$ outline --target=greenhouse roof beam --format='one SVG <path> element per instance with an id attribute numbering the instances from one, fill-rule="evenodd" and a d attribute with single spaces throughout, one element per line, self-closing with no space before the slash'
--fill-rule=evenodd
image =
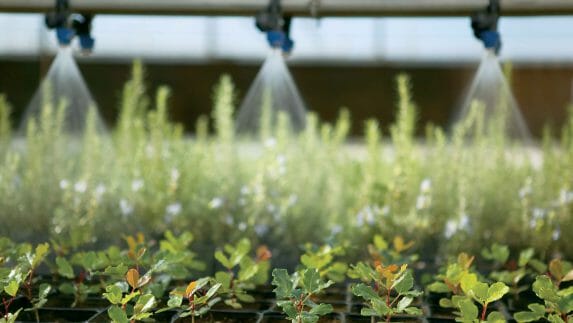
<path id="1" fill-rule="evenodd" d="M 466 16 L 487 5 L 488 0 L 282 0 L 284 13 L 300 16 L 457 16 Z M 191 15 L 253 15 L 267 4 L 269 0 L 70 0 L 73 10 L 79 12 L 110 14 L 144 14 Z M 517 16 L 538 15 L 564 15 L 573 14 L 573 0 L 501 0 L 503 15 Z M 54 0 L 0 0 L 0 11 L 9 12 L 46 12 L 54 7 Z"/>

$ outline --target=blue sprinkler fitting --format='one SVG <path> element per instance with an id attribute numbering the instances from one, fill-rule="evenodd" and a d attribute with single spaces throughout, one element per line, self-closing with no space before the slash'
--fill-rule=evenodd
<path id="1" fill-rule="evenodd" d="M 89 35 L 78 35 L 80 46 L 83 52 L 92 52 L 93 49 L 95 44 L 95 39 Z"/>
<path id="2" fill-rule="evenodd" d="M 281 49 L 285 54 L 289 54 L 292 50 L 294 46 L 294 42 L 282 31 L 273 31 L 267 31 L 267 40 L 269 44 L 272 48 Z"/>
<path id="3" fill-rule="evenodd" d="M 494 50 L 495 53 L 499 53 L 499 52 L 501 48 L 501 40 L 500 33 L 497 31 L 484 31 L 480 33 L 480 39 L 483 43 L 485 48 L 487 49 Z"/>
<path id="4" fill-rule="evenodd" d="M 75 35 L 75 33 L 73 29 L 65 27 L 58 27 L 57 29 L 56 27 L 56 32 L 58 43 L 61 46 L 66 47 L 64 46 L 69 46 L 72 40 Z"/>

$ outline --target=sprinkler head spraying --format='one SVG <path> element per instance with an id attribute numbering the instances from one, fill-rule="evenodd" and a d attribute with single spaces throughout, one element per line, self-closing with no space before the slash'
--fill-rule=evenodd
<path id="1" fill-rule="evenodd" d="M 498 22 L 500 14 L 500 0 L 490 0 L 489 4 L 485 10 L 475 13 L 471 18 L 471 25 L 473 30 L 474 36 L 483 42 L 485 48 L 492 51 L 496 54 L 498 54 L 501 48 L 501 37 L 498 31 Z"/>
<path id="2" fill-rule="evenodd" d="M 294 46 L 294 42 L 290 37 L 290 32 L 291 16 L 283 16 L 281 7 L 280 0 L 270 0 L 269 5 L 263 10 L 258 13 L 255 18 L 256 25 L 259 30 L 267 34 L 267 40 L 270 46 L 273 48 L 282 50 L 283 54 L 288 55 L 292 50 Z"/>
<path id="3" fill-rule="evenodd" d="M 46 26 L 50 29 L 56 29 L 56 33 L 58 44 L 62 47 L 66 47 L 70 45 L 74 37 L 78 36 L 81 49 L 83 53 L 88 54 L 92 52 L 95 42 L 94 38 L 91 35 L 91 23 L 93 19 L 93 16 L 89 14 L 71 14 L 68 0 L 56 0 L 55 10 L 46 14 L 45 19 Z"/>

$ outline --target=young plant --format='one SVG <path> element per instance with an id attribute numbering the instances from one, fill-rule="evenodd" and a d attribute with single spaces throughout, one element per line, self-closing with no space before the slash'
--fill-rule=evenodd
<path id="1" fill-rule="evenodd" d="M 456 313 L 460 316 L 455 321 L 468 322 L 505 322 L 505 317 L 501 312 L 493 311 L 487 314 L 488 306 L 494 302 L 500 299 L 509 292 L 509 287 L 501 282 L 496 282 L 490 285 L 486 283 L 479 281 L 477 275 L 473 273 L 464 273 L 461 279 L 461 286 L 464 296 L 454 295 L 449 303 L 445 301 L 439 303 L 443 306 L 448 306 L 456 308 L 460 311 Z M 481 314 L 477 306 L 473 303 L 476 302 L 481 306 Z"/>
<path id="2" fill-rule="evenodd" d="M 159 313 L 169 310 L 178 309 L 182 310 L 178 317 L 184 317 L 191 316 L 192 323 L 195 323 L 195 318 L 204 315 L 217 303 L 222 299 L 218 296 L 218 292 L 221 287 L 221 283 L 212 284 L 213 280 L 209 277 L 205 277 L 188 284 L 185 290 L 176 290 L 171 293 L 166 307 L 156 312 Z M 183 304 L 185 299 L 188 304 Z"/>
<path id="3" fill-rule="evenodd" d="M 313 246 L 312 244 L 305 244 L 305 252 L 300 259 L 301 263 L 306 269 L 313 268 L 317 270 L 322 278 L 327 278 L 335 282 L 339 283 L 344 281 L 348 266 L 344 263 L 340 261 L 335 261 L 335 257 L 339 256 L 343 256 L 345 252 L 343 246 L 336 246 L 324 245 L 320 247 Z"/>
<path id="4" fill-rule="evenodd" d="M 399 265 L 408 263 L 412 263 L 418 259 L 417 254 L 407 254 L 406 252 L 412 248 L 415 242 L 411 241 L 407 242 L 400 236 L 395 236 L 392 242 L 392 246 L 380 235 L 375 235 L 372 243 L 368 245 L 368 251 L 370 256 L 374 262 L 378 261 L 384 263 L 398 264 Z"/>
<path id="5" fill-rule="evenodd" d="M 33 251 L 32 246 L 28 244 L 24 244 L 14 247 L 16 251 L 11 253 L 10 257 L 14 257 L 14 265 L 11 269 L 5 268 L 0 268 L 0 287 L 2 287 L 2 294 L 6 294 L 6 296 L 2 295 L 3 315 L 2 320 L 6 322 L 12 322 L 16 320 L 18 315 L 22 309 L 18 309 L 15 313 L 10 313 L 10 307 L 15 299 L 21 294 L 26 297 L 32 306 L 25 311 L 34 311 L 37 321 L 39 321 L 39 315 L 37 310 L 43 306 L 47 301 L 47 297 L 51 291 L 51 286 L 46 283 L 40 284 L 37 288 L 37 295 L 34 289 L 36 281 L 35 273 L 37 269 L 44 261 L 49 251 L 49 244 L 38 244 Z M 8 259 L 1 259 L 3 263 Z"/>
<path id="6" fill-rule="evenodd" d="M 70 261 L 63 257 L 56 257 L 55 261 L 56 265 L 57 273 L 61 276 L 70 280 L 60 284 L 59 291 L 64 294 L 71 295 L 74 299 L 70 307 L 75 307 L 85 302 L 89 295 L 99 294 L 105 285 L 98 281 L 93 281 L 93 274 L 105 268 L 109 265 L 109 260 L 105 252 L 95 252 L 91 251 L 89 252 L 79 252 L 73 255 Z M 76 277 L 73 265 L 80 269 Z"/>
<path id="7" fill-rule="evenodd" d="M 502 282 L 509 286 L 510 290 L 510 294 L 514 299 L 518 299 L 520 293 L 529 289 L 530 287 L 526 285 L 520 284 L 524 277 L 533 276 L 535 272 L 539 274 L 547 271 L 547 266 L 540 261 L 534 258 L 534 248 L 529 248 L 520 252 L 519 257 L 517 261 L 509 258 L 509 247 L 494 243 L 491 248 L 482 250 L 482 255 L 485 259 L 492 260 L 496 269 L 491 272 L 489 276 L 492 280 Z"/>
<path id="8" fill-rule="evenodd" d="M 444 272 L 436 276 L 436 281 L 427 286 L 427 291 L 435 293 L 450 293 L 454 295 L 462 295 L 461 283 L 462 277 L 469 272 L 475 257 L 464 253 L 460 253 L 455 262 L 448 265 Z M 439 303 L 442 303 L 441 299 Z"/>
<path id="9" fill-rule="evenodd" d="M 312 301 L 312 297 L 316 295 L 333 284 L 332 281 L 323 282 L 317 269 L 312 268 L 308 268 L 299 273 L 295 273 L 289 276 L 287 269 L 274 269 L 272 273 L 273 279 L 272 284 L 276 287 L 274 290 L 277 300 L 277 304 L 293 323 L 313 323 L 318 321 L 321 316 L 331 313 L 333 309 L 331 304 L 317 304 Z"/>
<path id="10" fill-rule="evenodd" d="M 138 269 L 133 268 L 128 270 L 125 276 L 125 281 L 106 286 L 106 291 L 103 295 L 112 305 L 107 311 L 110 319 L 115 323 L 130 323 L 149 318 L 152 314 L 152 310 L 156 302 L 155 297 L 150 293 L 143 292 L 143 287 L 151 281 L 151 270 L 147 272 L 144 276 L 140 276 Z"/>
<path id="11" fill-rule="evenodd" d="M 227 271 L 220 271 L 215 274 L 215 280 L 221 284 L 219 293 L 226 298 L 224 303 L 229 306 L 236 309 L 242 308 L 241 302 L 255 302 L 254 296 L 247 294 L 247 290 L 252 289 L 258 284 L 265 283 L 268 279 L 268 273 L 270 266 L 269 260 L 271 256 L 270 251 L 264 246 L 257 248 L 257 255 L 255 259 L 248 257 L 251 247 L 251 243 L 246 239 L 242 239 L 235 246 L 225 245 L 224 251 L 218 250 L 215 253 L 215 257 Z"/>
<path id="12" fill-rule="evenodd" d="M 419 296 L 423 293 L 413 289 L 414 281 L 411 271 L 407 269 L 407 263 L 400 266 L 393 264 L 385 267 L 381 264 L 377 264 L 375 268 L 361 262 L 354 266 L 349 272 L 350 278 L 359 279 L 364 282 L 357 284 L 352 287 L 352 291 L 355 296 L 363 298 L 368 306 L 361 309 L 361 316 L 371 316 L 373 321 L 375 317 L 385 318 L 386 322 L 390 322 L 391 318 L 396 315 L 404 313 L 417 316 L 422 315 L 422 311 L 418 308 L 410 306 L 415 297 Z"/>
<path id="13" fill-rule="evenodd" d="M 532 286 L 533 290 L 538 297 L 544 301 L 544 304 L 533 303 L 528 305 L 529 311 L 517 312 L 513 317 L 519 322 L 526 322 L 539 321 L 544 319 L 550 322 L 559 323 L 566 323 L 573 319 L 573 287 L 569 287 L 561 289 L 560 286 L 563 282 L 573 281 L 573 267 L 571 263 L 559 260 L 552 260 L 549 266 L 549 275 L 542 275 L 538 276 Z"/>

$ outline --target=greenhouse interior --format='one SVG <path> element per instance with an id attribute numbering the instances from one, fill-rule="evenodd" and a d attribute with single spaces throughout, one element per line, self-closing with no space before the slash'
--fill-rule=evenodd
<path id="1" fill-rule="evenodd" d="M 327 323 L 332 322 L 453 322 L 476 323 L 521 322 L 573 323 L 573 224 L 573 0 L 4 0 L 0 2 L 0 323 L 25 322 L 253 322 Z"/>

